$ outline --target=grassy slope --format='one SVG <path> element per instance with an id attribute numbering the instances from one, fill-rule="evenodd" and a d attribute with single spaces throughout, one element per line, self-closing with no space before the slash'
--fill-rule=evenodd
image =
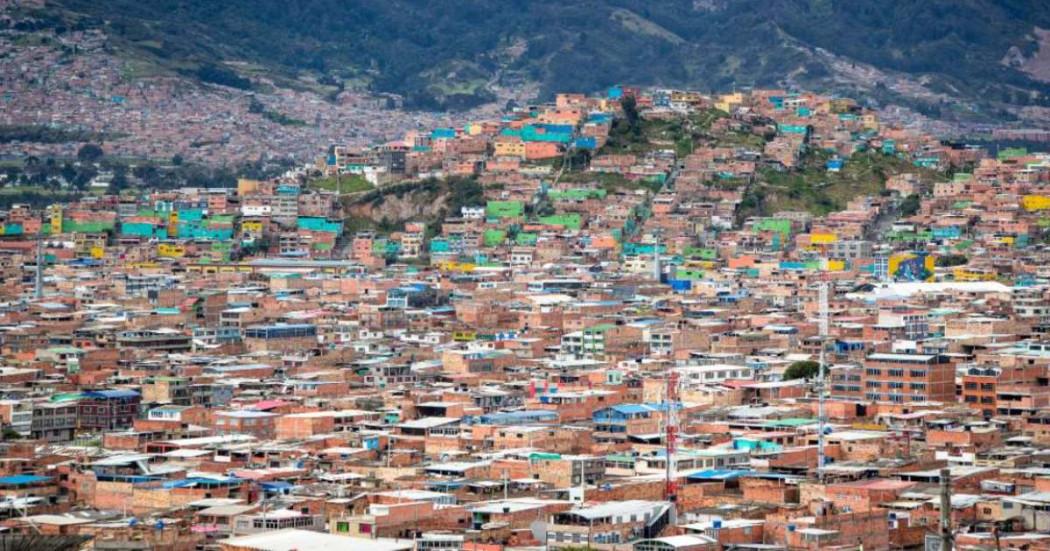
<path id="1" fill-rule="evenodd" d="M 317 179 L 310 182 L 309 186 L 313 188 L 329 191 L 337 191 L 343 194 L 356 193 L 371 190 L 374 186 L 366 180 L 363 176 L 355 175 L 344 175 L 337 178 L 333 176 Z"/>
<path id="2" fill-rule="evenodd" d="M 767 215 L 780 211 L 797 210 L 821 214 L 843 209 L 851 199 L 864 195 L 877 195 L 885 190 L 886 180 L 891 176 L 902 173 L 916 173 L 929 182 L 937 176 L 931 171 L 918 168 L 902 158 L 873 151 L 860 152 L 848 159 L 840 172 L 826 171 L 826 163 L 833 155 L 824 151 L 809 151 L 804 156 L 800 166 L 793 170 L 778 171 L 771 168 L 760 168 L 744 202 L 740 207 L 742 216 Z M 689 153 L 695 145 L 701 143 L 714 147 L 742 147 L 760 151 L 765 142 L 762 137 L 746 132 L 732 131 L 715 135 L 709 133 L 712 122 L 727 115 L 712 109 L 701 113 L 671 120 L 641 121 L 639 134 L 632 133 L 622 124 L 615 125 L 608 144 L 598 153 L 630 153 L 641 154 L 658 149 L 666 149 L 673 144 L 679 157 Z M 584 172 L 566 172 L 561 180 L 567 182 L 595 182 L 608 190 L 636 188 L 619 174 L 596 174 Z M 739 188 L 747 184 L 740 180 L 726 180 L 711 184 L 725 188 Z"/>
<path id="3" fill-rule="evenodd" d="M 743 216 L 760 215 L 769 215 L 782 211 L 806 211 L 820 215 L 843 209 L 851 199 L 864 195 L 877 195 L 884 190 L 887 178 L 893 175 L 907 172 L 916 173 L 929 180 L 934 176 L 930 171 L 917 168 L 905 160 L 878 152 L 868 151 L 855 154 L 847 160 L 841 171 L 832 173 L 826 170 L 825 163 L 831 156 L 827 152 L 819 151 L 807 154 L 803 163 L 798 169 L 781 172 L 770 169 L 762 169 L 750 191 L 753 196 L 753 204 L 747 201 L 743 207 Z"/>
<path id="4" fill-rule="evenodd" d="M 309 83 L 300 74 L 324 75 L 406 95 L 411 103 L 434 106 L 482 98 L 484 80 L 496 74 L 541 82 L 546 93 L 558 90 L 593 91 L 614 83 L 689 85 L 721 90 L 741 85 L 773 85 L 790 75 L 806 85 L 830 85 L 828 70 L 800 47 L 814 46 L 887 69 L 932 76 L 933 87 L 976 100 L 1021 100 L 1023 90 L 1050 90 L 998 62 L 1011 45 L 1030 53 L 1036 43 L 1028 36 L 1034 24 L 1050 28 L 1050 13 L 1043 0 L 848 0 L 730 0 L 722 10 L 697 10 L 691 0 L 606 0 L 584 3 L 555 3 L 538 0 L 445 0 L 441 2 L 342 0 L 151 0 L 53 0 L 95 24 L 102 24 L 114 39 L 150 62 L 183 71 L 228 60 L 246 61 L 283 75 L 289 83 Z M 519 57 L 502 55 L 503 50 L 521 40 L 528 45 Z"/>

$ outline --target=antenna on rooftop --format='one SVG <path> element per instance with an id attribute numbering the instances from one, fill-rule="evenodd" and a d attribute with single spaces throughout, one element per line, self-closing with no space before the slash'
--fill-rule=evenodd
<path id="1" fill-rule="evenodd" d="M 43 239 L 38 234 L 37 241 L 36 262 L 34 295 L 37 300 L 43 299 L 43 263 L 44 259 L 43 250 Z"/>

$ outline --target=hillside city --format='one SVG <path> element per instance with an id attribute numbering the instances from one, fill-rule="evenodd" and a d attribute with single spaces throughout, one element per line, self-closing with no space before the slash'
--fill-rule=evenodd
<path id="1" fill-rule="evenodd" d="M 321 149 L 298 133 L 317 129 L 276 124 L 259 141 L 232 129 L 245 123 L 187 92 L 178 112 L 215 121 L 215 138 L 251 157 L 294 148 L 299 163 L 276 177 L 239 178 L 235 185 L 153 189 L 131 173 L 117 186 L 105 157 L 169 155 L 188 147 L 172 117 L 146 118 L 154 91 L 115 89 L 103 103 L 132 117 L 139 130 L 87 151 L 77 142 L 20 153 L 66 156 L 94 172 L 83 193 L 49 205 L 13 204 L 0 215 L 0 528 L 65 549 L 131 550 L 580 551 L 1050 550 L 1050 154 L 1017 147 L 982 147 L 943 139 L 846 98 L 796 90 L 758 89 L 729 93 L 615 86 L 596 95 L 565 93 L 537 102 L 439 120 L 370 117 L 381 142 L 348 137 L 357 120 L 337 116 Z M 67 93 L 19 90 L 74 118 L 101 116 L 70 80 Z M 63 67 L 95 79 L 116 78 L 114 66 Z M 38 114 L 8 109 L 3 124 L 26 124 Z"/>
<path id="2" fill-rule="evenodd" d="M 406 128 L 462 124 L 465 114 L 400 110 L 400 99 L 350 90 L 340 93 L 330 102 L 307 90 L 273 86 L 271 93 L 256 93 L 225 86 L 204 87 L 177 76 L 151 73 L 107 52 L 107 36 L 96 29 L 34 38 L 39 43 L 0 34 L 0 126 L 17 128 L 58 127 L 95 133 L 103 137 L 110 154 L 142 158 L 170 158 L 179 154 L 187 159 L 212 164 L 250 160 L 273 155 L 304 159 L 313 155 L 318 146 L 340 140 L 357 146 L 394 138 Z M 75 141 L 51 143 L 15 139 L 4 148 L 21 156 L 74 156 L 78 148 Z M 478 116 L 498 116 L 493 104 L 472 110 Z M 505 90 L 503 100 L 518 98 L 521 90 Z"/>

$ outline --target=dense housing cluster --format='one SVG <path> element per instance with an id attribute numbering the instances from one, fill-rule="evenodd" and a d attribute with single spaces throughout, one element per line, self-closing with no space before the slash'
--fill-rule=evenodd
<path id="1" fill-rule="evenodd" d="M 942 533 L 962 548 L 1039 549 L 1050 547 L 1050 336 L 1050 156 L 1014 148 L 990 152 L 892 126 L 849 99 L 772 89 L 721 95 L 615 87 L 599 97 L 571 94 L 461 126 L 408 131 L 403 138 L 372 147 L 333 145 L 313 163 L 272 180 L 241 180 L 235 188 L 105 191 L 43 209 L 15 205 L 0 218 L 0 456 L 0 524 L 13 533 L 89 538 L 95 549 L 350 550 L 488 550 L 587 548 L 614 551 L 917 549 Z"/>

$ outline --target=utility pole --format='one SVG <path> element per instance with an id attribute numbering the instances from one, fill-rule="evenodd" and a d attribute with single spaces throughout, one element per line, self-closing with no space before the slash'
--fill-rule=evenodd
<path id="1" fill-rule="evenodd" d="M 655 282 L 659 283 L 661 279 L 661 274 L 662 272 L 660 262 L 660 231 L 658 228 L 655 232 L 655 243 L 653 257 L 653 277 Z"/>
<path id="2" fill-rule="evenodd" d="M 44 260 L 43 247 L 43 238 L 38 234 L 37 241 L 36 262 L 34 295 L 37 300 L 43 299 L 43 264 Z"/>
<path id="3" fill-rule="evenodd" d="M 827 372 L 826 363 L 826 341 L 829 333 L 828 308 L 828 282 L 825 275 L 820 282 L 819 291 L 819 331 L 820 335 L 819 342 L 819 370 L 817 387 L 818 395 L 818 459 L 817 472 L 818 480 L 823 484 L 825 477 L 825 433 L 826 429 L 825 422 L 825 396 Z"/>
<path id="4" fill-rule="evenodd" d="M 951 488 L 950 471 L 947 467 L 940 470 L 940 521 L 941 543 L 940 551 L 952 551 L 953 544 L 953 540 L 950 523 L 951 521 Z"/>
<path id="5" fill-rule="evenodd" d="M 673 523 L 676 516 L 676 508 L 678 484 L 676 478 L 676 453 L 679 433 L 677 405 L 679 401 L 678 374 L 672 365 L 666 373 L 666 418 L 665 429 L 666 463 L 665 496 L 670 505 L 670 517 Z"/>

